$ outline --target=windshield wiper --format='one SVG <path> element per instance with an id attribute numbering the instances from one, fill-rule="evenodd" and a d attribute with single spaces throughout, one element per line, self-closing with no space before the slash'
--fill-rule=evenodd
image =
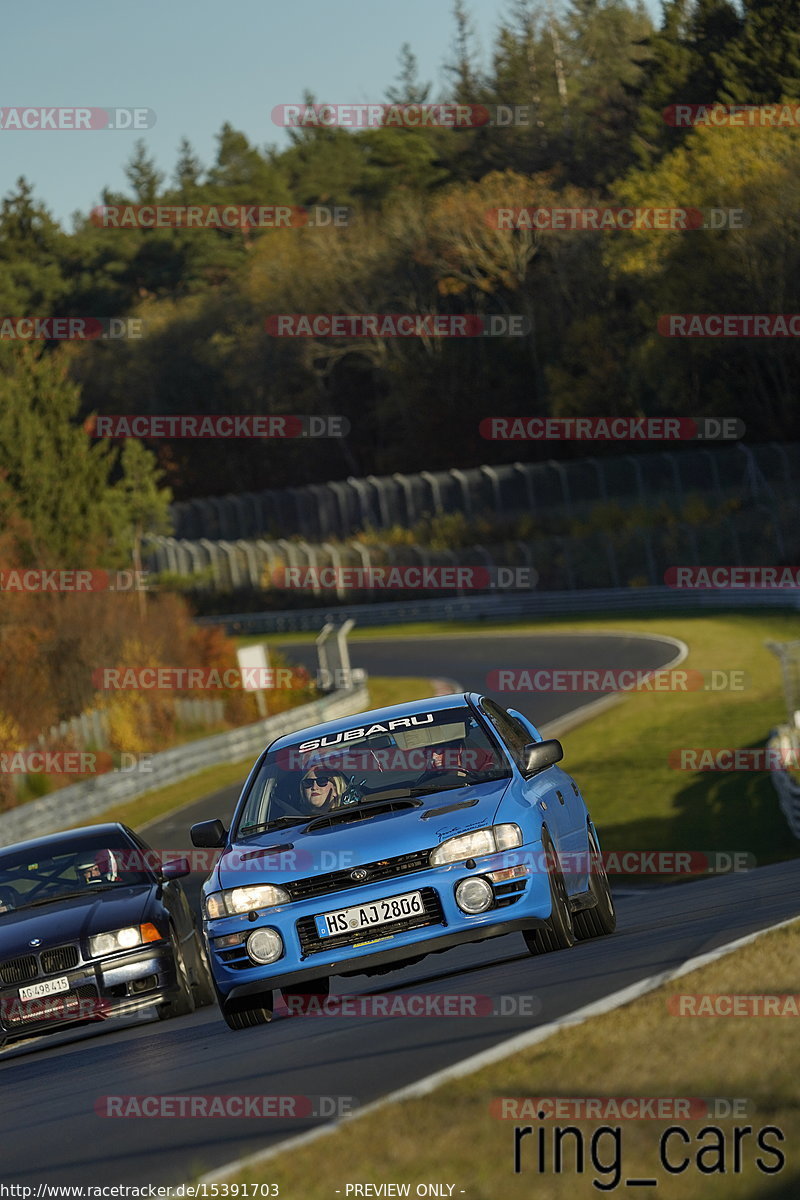
<path id="1" fill-rule="evenodd" d="M 390 813 L 396 801 L 401 808 L 420 808 L 424 802 L 413 797 L 407 789 L 398 789 L 384 793 L 380 799 L 372 799 L 365 803 L 346 805 L 312 819 L 312 823 L 306 831 L 310 833 L 326 827 L 352 819 L 360 820 L 379 815 L 381 811 Z"/>
<path id="2" fill-rule="evenodd" d="M 314 819 L 314 815 L 304 816 L 290 816 L 286 815 L 270 821 L 263 822 L 258 824 L 245 826 L 237 831 L 241 836 L 249 836 L 256 833 L 280 828 L 286 826 L 300 824 L 305 824 Z"/>

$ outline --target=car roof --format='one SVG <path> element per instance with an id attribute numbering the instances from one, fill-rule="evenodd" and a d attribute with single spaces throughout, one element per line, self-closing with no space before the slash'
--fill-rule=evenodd
<path id="1" fill-rule="evenodd" d="M 436 712 L 458 706 L 463 706 L 469 701 L 476 703 L 480 698 L 479 694 L 459 692 L 440 696 L 436 696 L 352 714 L 327 722 L 298 729 L 275 740 L 268 747 L 271 752 L 294 745 L 298 740 L 307 740 L 309 736 L 322 737 L 351 729 L 360 725 L 383 724 L 393 719 L 429 712 Z"/>
<path id="2" fill-rule="evenodd" d="M 51 852 L 61 850 L 67 851 L 74 846 L 79 846 L 83 839 L 89 837 L 94 838 L 104 834 L 118 837 L 122 833 L 126 838 L 130 836 L 126 827 L 118 822 L 107 822 L 50 834 L 37 838 L 0 846 L 0 857 L 7 852 L 37 852 L 46 850 Z"/>

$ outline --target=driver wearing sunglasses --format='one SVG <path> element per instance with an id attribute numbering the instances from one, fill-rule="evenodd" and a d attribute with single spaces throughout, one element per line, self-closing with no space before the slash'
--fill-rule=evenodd
<path id="1" fill-rule="evenodd" d="M 344 775 L 337 771 L 326 771 L 315 766 L 305 772 L 300 785 L 302 802 L 311 812 L 324 812 L 339 806 L 342 797 L 347 787 L 347 782 Z"/>

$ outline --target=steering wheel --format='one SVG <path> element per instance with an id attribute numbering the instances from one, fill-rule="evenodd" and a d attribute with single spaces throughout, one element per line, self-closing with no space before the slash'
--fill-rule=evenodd
<path id="1" fill-rule="evenodd" d="M 443 767 L 441 768 L 430 768 L 422 773 L 415 782 L 415 787 L 419 785 L 449 776 L 453 776 L 470 781 L 480 781 L 482 774 L 481 772 L 461 767 Z"/>

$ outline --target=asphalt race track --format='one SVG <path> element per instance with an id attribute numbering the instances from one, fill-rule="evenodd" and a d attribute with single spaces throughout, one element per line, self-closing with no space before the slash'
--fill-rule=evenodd
<path id="1" fill-rule="evenodd" d="M 792 862 L 680 886 L 619 891 L 619 931 L 611 938 L 577 945 L 572 951 L 531 959 L 519 934 L 429 957 L 417 965 L 387 976 L 336 980 L 336 995 L 407 991 L 491 997 L 524 997 L 524 1009 L 510 1015 L 398 1018 L 277 1016 L 268 1027 L 233 1034 L 213 1007 L 166 1023 L 140 1020 L 112 1029 L 107 1026 L 17 1045 L 0 1053 L 1 1180 L 5 1184 L 174 1184 L 318 1125 L 328 1114 L 266 1118 L 111 1118 L 98 1115 L 95 1107 L 103 1096 L 267 1095 L 289 1097 L 342 1096 L 342 1110 L 365 1103 L 504 1040 L 747 933 L 800 912 L 800 864 Z M 500 667 L 659 666 L 675 657 L 674 645 L 626 638 L 518 637 L 504 636 L 404 641 L 400 656 L 398 643 L 385 639 L 353 644 L 352 663 L 376 674 L 428 675 L 457 680 L 466 689 L 484 690 L 487 671 Z M 149 827 L 144 834 L 153 846 L 177 850 L 188 845 L 188 824 L 207 815 L 228 818 L 239 789 L 229 788 Z M 591 699 L 588 695 L 513 696 L 498 696 L 542 725 Z M 591 807 L 591 780 L 582 781 Z"/>

